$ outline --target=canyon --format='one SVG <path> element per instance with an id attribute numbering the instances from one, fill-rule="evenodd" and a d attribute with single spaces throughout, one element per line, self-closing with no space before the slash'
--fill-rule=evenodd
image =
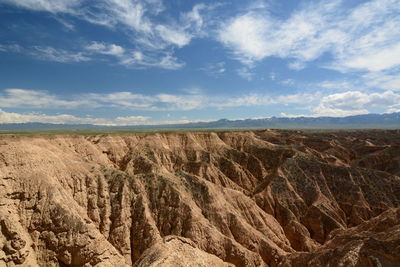
<path id="1" fill-rule="evenodd" d="M 165 132 L 142 134 L 17 136 L 0 134 L 0 266 L 238 266 L 400 266 L 400 130 L 318 131 L 283 130 L 250 130 L 246 131 L 219 131 Z"/>

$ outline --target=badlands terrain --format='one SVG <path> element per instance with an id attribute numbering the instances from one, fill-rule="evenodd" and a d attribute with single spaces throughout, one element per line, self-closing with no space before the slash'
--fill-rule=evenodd
<path id="1" fill-rule="evenodd" d="M 146 134 L 18 136 L 0 135 L 0 266 L 400 266 L 400 130 L 319 132 L 313 131 L 258 130 L 254 131 L 160 133 Z"/>

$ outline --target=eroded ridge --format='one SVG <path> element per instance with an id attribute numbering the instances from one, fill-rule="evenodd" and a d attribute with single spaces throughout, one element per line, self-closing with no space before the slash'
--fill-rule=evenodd
<path id="1" fill-rule="evenodd" d="M 164 133 L 137 135 L 17 137 L 0 136 L 0 238 L 0 266 L 231 266 L 325 266 L 329 263 L 334 266 L 398 266 L 400 262 L 400 131 L 307 132 L 266 130 L 261 131 L 226 132 Z"/>

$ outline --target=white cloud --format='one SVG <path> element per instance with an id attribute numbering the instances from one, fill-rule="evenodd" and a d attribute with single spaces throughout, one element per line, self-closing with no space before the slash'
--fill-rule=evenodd
<path id="1" fill-rule="evenodd" d="M 127 109 L 140 110 L 190 110 L 204 108 L 206 104 L 204 96 L 197 94 L 184 94 L 180 95 L 166 94 L 146 95 L 140 94 L 136 94 L 129 92 L 115 92 L 117 93 L 103 94 L 87 94 L 82 97 L 91 101 L 100 106 L 107 106 Z"/>
<path id="2" fill-rule="evenodd" d="M 206 95 L 200 90 L 187 90 L 185 94 L 170 94 L 166 93 L 150 95 L 138 94 L 130 92 L 118 92 L 106 94 L 93 93 L 89 94 L 81 94 L 70 96 L 70 99 L 40 91 L 17 89 L 5 89 L 0 95 L 0 109 L 5 109 L 40 110 L 49 109 L 58 110 L 79 109 L 92 110 L 100 108 L 107 108 L 115 112 L 119 110 L 146 111 L 177 111 L 200 110 L 211 108 L 219 109 L 245 107 L 263 107 L 288 105 L 313 112 L 312 116 L 344 116 L 369 113 L 371 109 L 378 109 L 388 111 L 397 111 L 400 107 L 400 94 L 392 91 L 388 91 L 377 93 L 365 93 L 358 91 L 350 91 L 326 95 L 319 93 L 310 93 L 283 95 L 270 95 L 257 93 L 232 96 L 216 95 Z M 23 122 L 32 121 L 61 123 L 121 124 L 147 123 L 147 117 L 137 116 L 118 117 L 111 120 L 91 117 L 76 117 L 67 114 L 55 115 L 48 115 L 41 113 L 7 113 L 3 110 L 1 121 L 6 122 Z"/>
<path id="3" fill-rule="evenodd" d="M 151 117 L 145 116 L 131 116 L 111 118 L 92 117 L 90 116 L 81 117 L 68 114 L 49 115 L 42 113 L 27 113 L 7 112 L 1 109 L 0 110 L 0 123 L 21 123 L 36 122 L 40 123 L 63 124 L 89 124 L 107 126 L 124 126 L 147 125 L 159 125 L 178 124 L 196 122 L 205 122 L 210 120 L 190 120 L 186 119 L 176 120 L 171 120 L 155 121 L 151 120 Z"/>
<path id="4" fill-rule="evenodd" d="M 370 112 L 369 111 L 365 109 L 357 110 L 351 109 L 353 110 L 347 110 L 330 108 L 322 107 L 318 107 L 312 110 L 317 114 L 314 115 L 318 117 L 320 116 L 339 117 L 351 116 L 358 115 L 368 114 Z"/>
<path id="5" fill-rule="evenodd" d="M 116 126 L 131 125 L 135 125 L 142 124 L 148 121 L 151 117 L 142 116 L 138 116 L 118 117 L 114 119 L 99 118 L 91 117 L 78 117 L 73 115 L 67 114 L 49 115 L 41 113 L 27 113 L 25 114 L 13 112 L 7 112 L 1 109 L 0 110 L 0 123 L 18 123 L 37 122 L 41 123 L 64 124 L 84 124 L 105 125 Z"/>
<path id="6" fill-rule="evenodd" d="M 281 21 L 270 16 L 266 10 L 252 11 L 234 18 L 222 25 L 218 33 L 218 40 L 232 50 L 238 59 L 247 64 L 264 59 L 265 57 L 274 56 L 285 58 L 294 58 L 303 61 L 313 60 L 323 53 L 326 48 L 330 46 L 332 41 L 338 38 L 339 32 L 331 31 L 322 32 L 320 27 L 324 27 L 326 14 L 336 6 L 337 1 L 327 3 L 322 3 L 316 6 L 310 6 L 302 10 L 295 12 L 290 18 L 285 21 Z"/>
<path id="7" fill-rule="evenodd" d="M 27 107 L 32 108 L 49 108 L 53 107 L 60 108 L 77 108 L 78 106 L 89 105 L 95 107 L 96 105 L 88 100 L 83 98 L 78 100 L 64 100 L 54 95 L 48 93 L 44 91 L 31 90 L 19 89 L 5 89 L 0 95 L 0 108 L 23 108 Z"/>
<path id="8" fill-rule="evenodd" d="M 118 24 L 124 25 L 125 26 L 132 30 L 143 33 L 151 33 L 153 28 L 151 21 L 147 18 L 146 14 L 146 2 L 141 1 L 121 0 L 101 0 L 96 2 L 95 3 L 96 11 L 91 10 L 87 12 L 83 12 L 80 17 L 92 23 L 96 23 L 101 25 L 112 26 L 112 27 Z"/>
<path id="9" fill-rule="evenodd" d="M 203 16 L 200 12 L 207 8 L 207 6 L 203 4 L 196 4 L 192 9 L 190 12 L 184 13 L 180 16 L 182 16 L 183 25 L 184 24 L 186 29 L 188 28 L 192 28 L 193 30 L 198 32 L 202 31 L 205 22 L 204 21 Z"/>
<path id="10" fill-rule="evenodd" d="M 309 89 L 328 90 L 332 92 L 341 92 L 345 91 L 361 89 L 369 91 L 375 91 L 378 89 L 381 91 L 400 91 L 400 76 L 396 73 L 400 72 L 398 68 L 395 68 L 390 71 L 371 72 L 350 78 L 343 79 L 327 80 L 321 82 L 315 83 L 310 83 L 305 85 L 304 88 Z"/>
<path id="11" fill-rule="evenodd" d="M 157 66 L 162 68 L 175 70 L 176 69 L 182 68 L 185 64 L 186 63 L 179 62 L 177 58 L 169 54 L 164 55 L 159 62 L 155 62 L 155 63 L 150 62 L 146 65 L 149 66 Z"/>
<path id="12" fill-rule="evenodd" d="M 400 70 L 396 70 L 392 73 L 384 72 L 377 72 L 365 74 L 362 78 L 363 78 L 367 86 L 373 87 L 377 87 L 382 89 L 389 90 L 400 91 L 400 76 L 396 73 Z"/>
<path id="13" fill-rule="evenodd" d="M 269 96 L 265 95 L 253 94 L 249 94 L 247 95 L 246 95 L 235 97 L 226 98 L 223 102 L 221 98 L 221 100 L 211 104 L 211 106 L 218 108 L 234 107 L 238 107 L 259 106 L 264 106 L 274 104 L 274 100 Z"/>
<path id="14" fill-rule="evenodd" d="M 271 7 L 270 6 L 270 4 L 266 1 L 268 0 L 255 0 L 250 3 L 250 5 L 245 9 L 249 10 L 264 9 Z"/>
<path id="15" fill-rule="evenodd" d="M 158 24 L 153 26 L 153 33 L 151 37 L 142 38 L 143 43 L 149 47 L 156 48 L 164 48 L 170 46 L 176 46 L 180 48 L 185 46 L 189 44 L 193 38 L 203 37 L 207 35 L 204 30 L 206 23 L 205 15 L 202 13 L 206 10 L 211 10 L 215 7 L 213 5 L 197 4 L 193 6 L 192 11 L 186 12 L 182 12 L 177 20 L 172 22 L 168 24 Z"/>
<path id="16" fill-rule="evenodd" d="M 102 94 L 95 94 L 97 93 L 85 94 L 83 97 L 92 101 L 97 104 L 101 106 L 107 106 L 121 108 L 138 109 L 145 110 L 149 110 L 153 109 L 154 98 L 150 96 L 146 96 L 141 94 L 136 94 L 129 92 L 114 92 L 116 93 Z"/>
<path id="17" fill-rule="evenodd" d="M 74 13 L 75 8 L 76 8 L 81 4 L 81 0 L 40 0 L 0 0 L 0 3 L 12 4 L 20 7 L 32 10 L 40 11 L 44 11 L 54 13 Z"/>
<path id="18" fill-rule="evenodd" d="M 67 19 L 64 19 L 58 16 L 54 16 L 54 19 L 58 22 L 65 27 L 65 30 L 70 31 L 74 31 L 75 29 L 75 24 L 66 20 Z"/>
<path id="19" fill-rule="evenodd" d="M 135 40 L 135 44 L 139 46 L 143 46 L 147 49 L 154 50 L 168 50 L 172 47 L 182 47 L 188 45 L 193 38 L 202 34 L 202 30 L 204 25 L 204 20 L 201 11 L 212 8 L 203 4 L 195 4 L 190 12 L 182 12 L 177 19 L 169 19 L 169 22 L 161 24 L 151 16 L 158 15 L 165 10 L 162 0 L 101 0 L 94 6 L 97 6 L 96 12 L 91 11 L 85 13 L 80 17 L 94 23 L 116 28 L 116 24 L 128 28 L 128 35 Z"/>
<path id="20" fill-rule="evenodd" d="M 57 49 L 53 47 L 48 46 L 46 47 L 38 46 L 34 46 L 32 50 L 33 51 L 27 51 L 27 54 L 28 53 L 40 60 L 59 62 L 63 63 L 76 62 L 88 61 L 91 59 L 85 55 L 81 52 L 73 52 L 61 49 Z"/>
<path id="21" fill-rule="evenodd" d="M 278 115 L 281 117 L 290 118 L 308 117 L 316 117 L 316 115 L 312 115 L 311 113 L 311 115 L 307 114 L 308 115 L 304 114 L 288 114 L 284 112 L 282 112 Z"/>
<path id="22" fill-rule="evenodd" d="M 378 108 L 389 109 L 394 108 L 399 105 L 400 101 L 400 94 L 395 93 L 392 91 L 387 91 L 380 93 L 371 93 L 369 94 L 358 91 L 348 91 L 346 92 L 333 94 L 322 97 L 318 106 L 311 108 L 311 110 L 320 116 L 342 116 L 355 115 L 369 113 L 368 109 L 373 108 Z"/>
<path id="23" fill-rule="evenodd" d="M 129 124 L 133 124 L 141 122 L 145 122 L 145 121 L 149 120 L 150 117 L 146 116 L 128 116 L 126 117 L 119 117 L 115 118 L 115 121 L 122 123 Z"/>
<path id="24" fill-rule="evenodd" d="M 290 63 L 289 62 L 288 66 L 290 69 L 297 70 L 301 70 L 305 68 L 306 66 L 306 64 L 304 62 L 300 61 L 295 61 Z"/>
<path id="25" fill-rule="evenodd" d="M 344 72 L 351 71 L 381 71 L 391 69 L 400 65 L 400 6 L 397 0 L 374 0 L 357 6 L 349 12 L 341 6 L 341 1 L 321 1 L 317 4 L 311 2 L 294 11 L 285 21 L 272 16 L 267 9 L 252 10 L 231 19 L 221 25 L 219 30 L 217 39 L 233 52 L 234 56 L 245 64 L 250 64 L 272 56 L 294 60 L 288 66 L 293 69 L 301 69 L 305 67 L 305 63 L 314 60 L 327 52 L 331 54 L 333 59 L 326 67 L 333 68 Z"/>
<path id="26" fill-rule="evenodd" d="M 349 91 L 347 92 L 334 94 L 323 97 L 321 101 L 323 105 L 337 108 L 350 109 L 355 109 L 371 107 L 385 107 L 393 105 L 396 105 L 400 103 L 400 95 L 395 93 L 391 91 L 387 91 L 382 93 L 371 93 L 369 94 L 358 91 Z"/>
<path id="27" fill-rule="evenodd" d="M 110 55 L 118 57 L 124 55 L 125 51 L 126 50 L 122 47 L 118 45 L 114 44 L 108 44 L 96 42 L 92 42 L 92 43 L 86 46 L 85 49 L 94 53 L 102 54 L 106 55 Z"/>
<path id="28" fill-rule="evenodd" d="M 128 67 L 139 68 L 153 67 L 174 70 L 182 68 L 185 64 L 168 52 L 152 52 L 148 51 L 145 55 L 142 51 L 137 50 L 127 49 L 115 44 L 110 44 L 99 42 L 91 42 L 91 43 L 83 47 L 82 51 L 79 52 L 60 49 L 48 46 L 44 47 L 43 46 L 23 47 L 15 44 L 11 45 L 0 45 L 0 52 L 8 52 L 23 53 L 41 60 L 58 62 L 62 63 L 81 62 L 96 60 L 95 55 L 108 55 L 116 58 L 118 64 Z"/>
<path id="29" fill-rule="evenodd" d="M 312 94 L 308 93 L 304 93 L 287 95 L 283 95 L 277 96 L 273 98 L 273 103 L 280 104 L 299 104 L 310 103 L 321 97 L 321 94 L 317 92 Z"/>
<path id="30" fill-rule="evenodd" d="M 96 53 L 124 58 L 118 61 L 125 65 L 145 67 L 157 67 L 169 69 L 177 69 L 185 66 L 173 54 L 176 47 L 180 48 L 189 44 L 193 38 L 204 36 L 203 26 L 207 24 L 203 13 L 208 10 L 212 10 L 214 5 L 196 4 L 189 12 L 181 12 L 176 19 L 169 18 L 167 22 L 162 24 L 155 18 L 165 10 L 162 0 L 103 0 L 95 1 L 67 0 L 54 0 L 50 1 L 40 0 L 22 0 L 18 1 L 8 0 L 0 0 L 0 2 L 31 10 L 51 12 L 58 21 L 70 29 L 74 26 L 67 20 L 73 17 L 95 24 L 101 25 L 124 34 L 131 40 L 132 50 L 137 50 L 146 55 L 137 65 L 137 60 L 132 60 L 129 51 L 125 51 L 122 47 L 115 44 L 108 44 L 101 42 L 94 42 L 86 47 L 86 51 L 76 53 L 47 46 L 39 46 L 34 48 L 34 53 L 24 52 L 29 54 L 43 55 L 42 59 L 60 62 L 76 62 L 89 60 L 87 53 Z M 4 51 L 4 47 L 0 47 L 0 51 Z"/>
<path id="31" fill-rule="evenodd" d="M 350 89 L 354 87 L 355 85 L 355 83 L 351 83 L 347 81 L 337 80 L 326 80 L 315 85 L 318 87 L 325 89 L 330 89 L 339 90 Z"/>
<path id="32" fill-rule="evenodd" d="M 49 46 L 40 46 L 24 47 L 20 45 L 16 44 L 12 44 L 8 45 L 0 45 L 0 52 L 6 52 L 19 53 L 26 54 L 35 58 L 46 61 L 51 61 L 63 63 L 78 62 L 82 62 L 92 60 L 89 56 L 83 52 L 79 52 L 60 49 Z"/>
<path id="33" fill-rule="evenodd" d="M 351 54 L 345 53 L 341 56 L 340 60 L 333 65 L 333 68 L 336 68 L 342 71 L 346 71 L 348 69 L 363 70 L 367 70 L 372 72 L 376 71 L 380 71 L 390 69 L 394 67 L 400 66 L 400 39 L 399 43 L 391 46 L 377 46 L 374 48 L 370 48 L 359 51 L 357 53 Z M 399 25 L 400 28 L 400 22 Z"/>
<path id="34" fill-rule="evenodd" d="M 204 108 L 205 104 L 205 100 L 203 96 L 197 95 L 181 95 L 161 94 L 157 94 L 156 97 L 158 103 L 163 106 L 169 107 L 176 110 L 188 110 L 199 109 Z"/>
<path id="35" fill-rule="evenodd" d="M 253 60 L 259 60 L 271 54 L 266 48 L 268 44 L 266 38 L 268 30 L 273 27 L 268 19 L 265 18 L 261 15 L 252 13 L 248 13 L 235 18 L 222 26 L 218 33 L 218 40 L 231 49 L 242 62 L 249 63 L 253 62 Z"/>
<path id="36" fill-rule="evenodd" d="M 187 88 L 180 90 L 182 91 L 189 94 L 194 95 L 199 95 L 203 92 L 202 91 L 200 88 L 193 87 L 191 88 Z"/>
<path id="37" fill-rule="evenodd" d="M 156 15 L 164 11 L 165 9 L 165 7 L 162 0 L 145 0 L 145 1 L 151 8 L 150 7 L 150 12 Z"/>
<path id="38" fill-rule="evenodd" d="M 17 53 L 22 51 L 23 49 L 20 45 L 16 44 L 0 44 L 0 52 L 12 52 Z"/>
<path id="39" fill-rule="evenodd" d="M 255 75 L 254 71 L 253 73 L 251 69 L 252 68 L 246 67 L 241 67 L 236 70 L 237 74 L 244 79 L 248 80 L 249 81 L 253 80 L 253 79 Z"/>
<path id="40" fill-rule="evenodd" d="M 177 30 L 167 26 L 161 25 L 157 25 L 155 29 L 156 29 L 158 33 L 164 41 L 175 45 L 179 47 L 181 47 L 185 46 L 189 43 L 191 39 L 191 35 L 187 33 L 180 31 Z"/>
<path id="41" fill-rule="evenodd" d="M 309 103 L 316 100 L 319 96 L 319 94 L 295 94 L 287 95 L 269 96 L 271 95 L 253 93 L 239 96 L 221 98 L 215 97 L 207 104 L 213 107 L 219 108 L 234 107 L 243 107 L 262 106 L 279 105 L 298 104 Z"/>
<path id="42" fill-rule="evenodd" d="M 0 95 L 0 108 L 15 108 L 34 109 L 38 110 L 43 109 L 72 109 L 83 108 L 90 109 L 106 107 L 118 109 L 158 111 L 179 110 L 183 111 L 190 110 L 199 110 L 211 107 L 216 108 L 235 107 L 258 106 L 263 106 L 279 104 L 300 104 L 313 101 L 320 96 L 317 94 L 302 94 L 282 95 L 273 97 L 263 94 L 248 94 L 236 96 L 210 95 L 203 94 L 201 90 L 197 90 L 193 89 L 185 90 L 186 94 L 169 94 L 165 93 L 150 95 L 138 94 L 130 92 L 117 92 L 106 94 L 93 93 L 74 95 L 68 99 L 42 91 L 18 89 L 5 89 Z"/>
<path id="43" fill-rule="evenodd" d="M 349 10 L 342 5 L 343 1 L 310 1 L 302 5 L 285 19 L 273 16 L 267 1 L 253 1 L 247 9 L 219 24 L 217 31 L 212 31 L 216 21 L 211 12 L 218 4 L 211 5 L 197 4 L 188 12 L 181 12 L 175 19 L 170 17 L 162 25 L 156 17 L 164 12 L 165 8 L 161 0 L 102 0 L 91 2 L 76 0 L 54 0 L 50 1 L 40 0 L 0 0 L 0 2 L 32 10 L 51 12 L 57 18 L 70 25 L 67 20 L 70 16 L 105 26 L 125 34 L 130 38 L 133 49 L 140 51 L 148 57 L 140 67 L 150 67 L 155 66 L 170 69 L 178 69 L 184 65 L 173 54 L 176 47 L 180 48 L 189 45 L 193 39 L 210 36 L 210 32 L 217 33 L 216 39 L 231 51 L 233 56 L 249 66 L 268 57 L 277 57 L 290 60 L 288 67 L 295 70 L 305 68 L 307 63 L 316 59 L 329 52 L 331 59 L 324 67 L 346 72 L 351 71 L 364 71 L 368 72 L 386 71 L 400 66 L 400 8 L 397 0 L 374 0 L 362 3 Z M 78 62 L 90 59 L 83 54 L 47 47 L 39 47 L 37 54 L 42 53 L 46 59 L 61 62 Z M 99 43 L 107 46 L 97 51 L 102 54 L 122 55 L 126 56 L 120 46 L 110 47 L 104 43 Z M 120 62 L 129 65 L 136 60 L 129 57 Z M 60 13 L 71 15 L 61 17 Z M 249 75 L 242 72 L 248 79 Z M 129 50 L 124 52 L 130 54 Z"/>
<path id="44" fill-rule="evenodd" d="M 222 61 L 220 62 L 207 64 L 205 67 L 200 68 L 200 70 L 204 71 L 207 74 L 211 76 L 216 77 L 220 76 L 224 73 L 226 72 L 226 63 Z"/>
<path id="45" fill-rule="evenodd" d="M 396 108 L 392 108 L 388 109 L 385 113 L 396 113 L 400 112 L 400 107 Z"/>
<path id="46" fill-rule="evenodd" d="M 154 53 L 148 52 L 148 54 L 144 54 L 143 52 L 136 50 L 138 51 L 134 51 L 129 55 L 125 55 L 123 59 L 121 59 L 120 64 L 129 67 L 156 67 L 173 70 L 179 69 L 186 65 L 182 62 L 181 62 L 175 57 L 168 53 Z"/>
<path id="47" fill-rule="evenodd" d="M 280 80 L 280 84 L 287 86 L 292 86 L 297 83 L 296 82 L 296 81 L 292 79 L 286 79 L 281 81 Z"/>

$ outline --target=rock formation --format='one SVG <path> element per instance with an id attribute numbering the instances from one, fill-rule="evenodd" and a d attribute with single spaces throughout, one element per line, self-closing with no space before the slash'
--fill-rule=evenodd
<path id="1" fill-rule="evenodd" d="M 0 266 L 328 266 L 400 266 L 400 131 L 305 132 L 301 131 L 262 130 L 258 131 L 170 133 L 84 136 L 70 135 L 24 137 L 0 135 Z"/>

